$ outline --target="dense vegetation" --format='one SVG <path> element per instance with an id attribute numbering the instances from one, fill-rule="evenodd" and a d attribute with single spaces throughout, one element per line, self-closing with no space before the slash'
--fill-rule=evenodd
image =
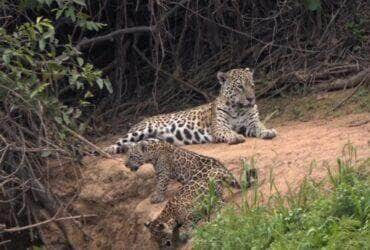
<path id="1" fill-rule="evenodd" d="M 95 147 L 89 140 L 107 129 L 116 130 L 117 126 L 128 127 L 129 122 L 135 120 L 137 114 L 163 112 L 210 101 L 217 92 L 218 86 L 215 82 L 215 73 L 220 70 L 226 71 L 231 68 L 248 66 L 255 69 L 258 97 L 273 96 L 364 85 L 369 74 L 369 14 L 370 10 L 365 1 L 304 0 L 272 1 L 267 0 L 251 1 L 162 1 L 158 0 L 136 1 L 44 0 L 0 0 L 0 225 L 0 240 L 8 239 L 7 232 L 26 232 L 15 237 L 25 237 L 26 244 L 34 244 L 40 237 L 33 229 L 41 209 L 46 209 L 50 217 L 57 216 L 65 202 L 60 201 L 49 191 L 47 177 L 50 160 L 55 160 L 60 164 L 71 161 L 80 162 L 82 146 Z M 3 228 L 14 228 L 1 234 Z M 118 117 L 121 123 L 114 123 Z"/>
<path id="2" fill-rule="evenodd" d="M 370 217 L 370 158 L 360 164 L 354 165 L 353 157 L 345 159 L 338 159 L 338 167 L 335 173 L 329 171 L 329 179 L 319 183 L 308 176 L 302 184 L 298 192 L 284 197 L 278 193 L 269 199 L 269 204 L 264 205 L 255 203 L 243 204 L 242 207 L 232 206 L 218 214 L 214 220 L 197 229 L 196 236 L 194 241 L 195 249 L 323 249 L 367 249 L 370 237 L 369 221 Z M 254 193 L 254 200 L 258 200 L 259 193 Z"/>

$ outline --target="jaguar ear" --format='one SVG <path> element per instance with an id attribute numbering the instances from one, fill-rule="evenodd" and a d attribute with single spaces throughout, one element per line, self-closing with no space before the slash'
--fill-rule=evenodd
<path id="1" fill-rule="evenodd" d="M 227 73 L 226 73 L 219 71 L 217 74 L 217 78 L 220 84 L 223 85 L 226 83 L 227 79 Z"/>
<path id="2" fill-rule="evenodd" d="M 120 153 L 127 153 L 131 145 L 126 143 L 127 144 L 122 145 L 120 149 Z"/>
<path id="3" fill-rule="evenodd" d="M 146 222 L 145 221 L 144 226 L 148 228 L 150 226 L 150 222 Z"/>

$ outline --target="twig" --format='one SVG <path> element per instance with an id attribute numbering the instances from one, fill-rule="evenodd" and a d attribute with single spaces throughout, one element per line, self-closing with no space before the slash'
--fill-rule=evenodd
<path id="1" fill-rule="evenodd" d="M 356 121 L 350 122 L 352 123 L 347 126 L 349 127 L 355 127 L 364 125 L 370 122 L 370 120 L 365 120 L 361 121 Z"/>
<path id="2" fill-rule="evenodd" d="M 108 34 L 88 39 L 85 39 L 80 42 L 76 45 L 76 49 L 80 50 L 87 46 L 91 44 L 95 44 L 103 42 L 114 38 L 125 34 L 140 33 L 153 31 L 155 27 L 151 26 L 137 26 L 139 27 L 134 27 L 126 28 L 114 31 Z"/>
<path id="3" fill-rule="evenodd" d="M 62 125 L 64 129 L 65 129 L 71 134 L 77 138 L 84 142 L 97 151 L 102 155 L 108 158 L 113 158 L 110 155 L 91 142 L 76 132 L 64 125 Z"/>
<path id="4" fill-rule="evenodd" d="M 0 244 L 0 246 L 11 242 L 11 240 L 4 240 L 6 241 L 1 241 Z"/>
<path id="5" fill-rule="evenodd" d="M 364 78 L 361 83 L 358 84 L 348 96 L 335 105 L 335 107 L 331 110 L 334 111 L 344 104 L 347 101 L 353 96 L 366 81 L 366 79 Z"/>
<path id="6" fill-rule="evenodd" d="M 160 72 L 169 77 L 183 84 L 189 88 L 195 91 L 200 94 L 205 98 L 208 103 L 210 100 L 209 95 L 204 92 L 186 81 L 185 81 L 174 76 L 166 71 L 159 69 Z M 141 56 L 143 60 L 147 62 L 149 65 L 155 69 L 157 68 L 142 54 L 138 48 L 134 45 L 133 47 L 136 52 Z"/>
<path id="7" fill-rule="evenodd" d="M 21 231 L 37 227 L 53 222 L 68 220 L 73 219 L 82 219 L 87 218 L 94 217 L 98 216 L 95 214 L 90 214 L 86 215 L 83 215 L 73 216 L 58 218 L 53 217 L 47 220 L 37 223 L 34 224 L 21 227 L 15 227 L 6 229 L 6 228 L 0 229 L 0 232 L 5 232 L 9 233 Z"/>

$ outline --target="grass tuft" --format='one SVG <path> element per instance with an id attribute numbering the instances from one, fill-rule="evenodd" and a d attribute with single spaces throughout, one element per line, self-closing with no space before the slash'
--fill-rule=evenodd
<path id="1" fill-rule="evenodd" d="M 285 196 L 278 195 L 279 202 L 275 202 L 271 205 L 266 205 L 253 203 L 246 206 L 230 205 L 218 213 L 213 220 L 197 228 L 193 242 L 194 249 L 315 249 L 319 248 L 332 249 L 369 249 L 370 235 L 369 221 L 370 217 L 370 158 L 360 164 L 356 163 L 356 149 L 349 143 L 343 148 L 343 157 L 337 161 L 338 169 L 334 172 L 329 170 L 326 182 L 318 183 L 307 176 L 296 193 L 290 193 Z M 326 190 L 329 183 L 331 187 L 330 191 Z M 257 191 L 252 191 L 254 195 L 259 195 Z M 270 184 L 274 189 L 274 183 Z"/>

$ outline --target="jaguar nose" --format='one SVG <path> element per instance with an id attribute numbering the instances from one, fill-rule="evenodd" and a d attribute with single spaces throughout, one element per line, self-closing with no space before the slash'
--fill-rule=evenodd
<path id="1" fill-rule="evenodd" d="M 138 170 L 140 168 L 137 166 L 130 166 L 130 170 L 134 172 Z"/>
<path id="2" fill-rule="evenodd" d="M 129 163 L 131 162 L 126 162 L 125 165 L 132 171 L 137 171 L 139 168 L 139 166 L 135 164 Z"/>
<path id="3" fill-rule="evenodd" d="M 254 98 L 246 98 L 248 102 L 252 103 L 254 100 Z"/>

